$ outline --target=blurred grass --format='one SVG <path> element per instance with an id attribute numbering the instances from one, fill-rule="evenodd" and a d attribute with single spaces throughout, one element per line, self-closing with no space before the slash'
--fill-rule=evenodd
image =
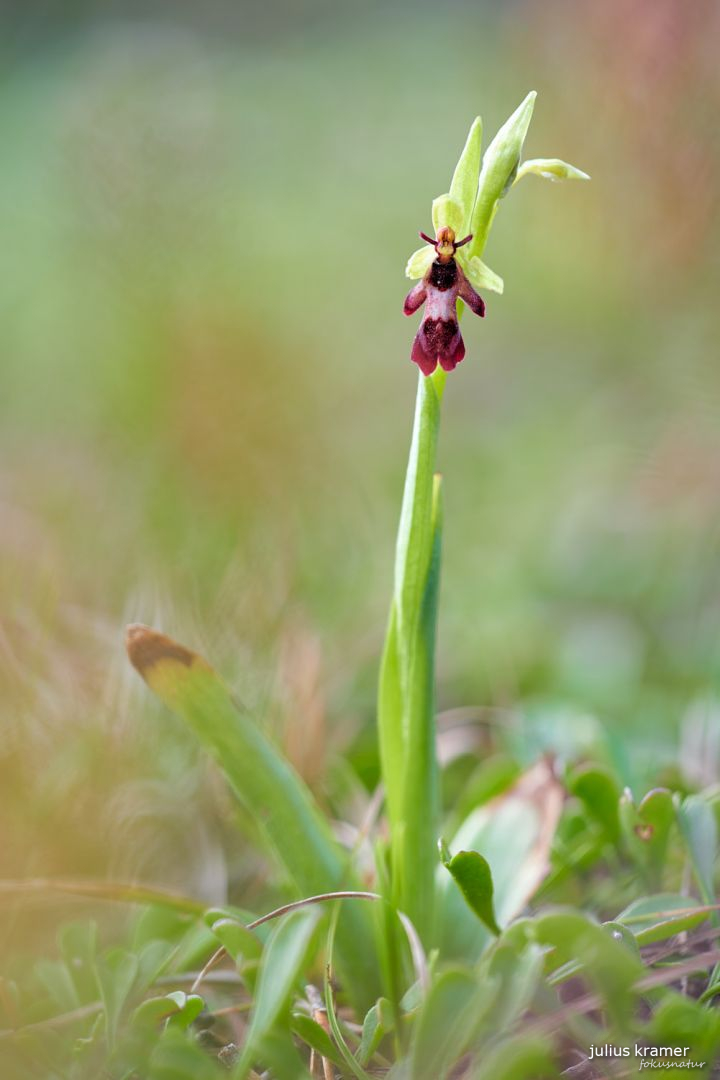
<path id="1" fill-rule="evenodd" d="M 715 121 L 720 85 L 710 45 L 719 15 L 709 3 L 571 5 L 557 1 L 506 5 L 390 5 L 359 11 L 308 4 L 305 19 L 278 4 L 261 19 L 248 7 L 137 17 L 100 5 L 42 19 L 9 8 L 0 100 L 0 689 L 4 736 L 0 745 L 0 831 L 9 837 L 1 875 L 116 873 L 174 884 L 220 901 L 228 885 L 250 888 L 259 867 L 229 837 L 233 809 L 193 746 L 136 686 L 121 654 L 122 625 L 134 619 L 158 625 L 213 658 L 249 703 L 261 707 L 304 767 L 369 739 L 416 375 L 407 357 L 413 329 L 401 316 L 404 264 L 476 111 L 489 134 L 531 87 L 540 93 L 527 155 L 559 154 L 591 172 L 593 183 L 557 189 L 529 178 L 514 192 L 512 213 L 499 216 L 486 259 L 507 280 L 505 297 L 490 298 L 488 319 L 467 324 L 468 359 L 448 387 L 441 453 L 447 505 L 440 633 L 440 707 L 495 705 L 503 717 L 596 714 L 626 780 L 639 782 L 659 765 L 673 766 L 683 715 L 714 700 L 719 670 L 720 376 L 716 362 L 718 134 Z M 310 709 L 315 755 L 296 738 Z M 377 766 L 356 750 L 368 781 Z"/>

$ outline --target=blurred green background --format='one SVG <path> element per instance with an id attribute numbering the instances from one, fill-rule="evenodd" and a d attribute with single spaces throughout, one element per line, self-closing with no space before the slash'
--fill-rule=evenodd
<path id="1" fill-rule="evenodd" d="M 415 324 L 401 317 L 405 265 L 478 111 L 488 138 L 531 88 L 539 92 L 525 155 L 563 157 L 592 174 L 592 184 L 549 185 L 530 177 L 502 205 L 485 257 L 507 283 L 504 297 L 489 296 L 486 321 L 466 319 L 467 360 L 448 382 L 440 453 L 447 500 L 437 704 L 517 733 L 527 758 L 592 722 L 626 781 L 639 785 L 680 763 L 699 782 L 717 781 L 720 654 L 720 371 L 718 364 L 719 14 L 711 0 L 472 3 L 128 3 L 89 1 L 3 5 L 0 110 L 0 876 L 104 876 L 160 882 L 218 902 L 255 881 L 260 869 L 232 831 L 234 813 L 218 776 L 129 670 L 122 647 L 126 622 L 147 621 L 205 653 L 284 742 L 295 762 L 330 806 L 351 761 L 367 787 L 375 784 L 374 689 L 391 581 L 394 540 L 417 378 L 408 356 Z M 24 906 L 2 921 L 0 957 L 22 939 L 36 945 L 63 907 L 30 919 Z"/>

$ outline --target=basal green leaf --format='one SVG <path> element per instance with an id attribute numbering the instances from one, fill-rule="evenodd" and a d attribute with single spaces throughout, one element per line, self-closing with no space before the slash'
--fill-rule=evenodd
<path id="1" fill-rule="evenodd" d="M 497 936 L 500 932 L 494 913 L 492 873 L 486 859 L 476 851 L 460 851 L 444 864 L 458 886 L 468 905 L 491 932 Z"/>
<path id="2" fill-rule="evenodd" d="M 263 1064 L 269 1067 L 268 1071 L 272 1077 L 283 1078 L 283 1080 L 312 1080 L 308 1071 L 294 1044 L 291 1032 L 289 1028 L 277 1026 L 261 1040 L 259 1050 Z M 235 1072 L 232 1080 L 237 1080 Z"/>
<path id="3" fill-rule="evenodd" d="M 555 1080 L 559 1073 L 552 1060 L 552 1049 L 549 1040 L 538 1037 L 516 1037 L 496 1045 L 489 1054 L 484 1055 L 477 1071 L 472 1074 L 472 1080 Z"/>
<path id="4" fill-rule="evenodd" d="M 166 941 L 160 940 L 147 942 L 139 949 L 134 950 L 138 960 L 138 968 L 136 980 L 136 990 L 143 991 L 153 984 L 160 975 L 168 969 L 179 954 L 178 948 Z"/>
<path id="5" fill-rule="evenodd" d="M 263 956 L 251 1020 L 237 1073 L 238 1077 L 244 1077 L 255 1059 L 260 1043 L 268 1036 L 281 1015 L 288 1008 L 293 988 L 301 977 L 310 945 L 321 914 L 316 908 L 305 908 L 297 910 L 282 918 L 270 934 Z"/>
<path id="6" fill-rule="evenodd" d="M 592 816 L 602 827 L 608 839 L 614 843 L 618 840 L 620 832 L 619 803 L 621 793 L 619 784 L 608 770 L 599 765 L 587 765 L 576 769 L 568 778 L 568 789 L 581 799 Z"/>
<path id="7" fill-rule="evenodd" d="M 186 994 L 181 991 L 175 991 L 168 994 L 168 998 L 174 1001 L 177 1007 L 176 1011 L 169 1019 L 169 1025 L 183 1030 L 189 1027 L 202 1011 L 204 1007 L 204 1001 L 202 997 L 196 994 Z"/>
<path id="8" fill-rule="evenodd" d="M 479 978 L 486 991 L 487 1003 L 481 1029 L 481 1038 L 489 1038 L 510 1027 L 521 1018 L 531 1004 L 543 972 L 544 950 L 533 942 L 507 936 L 503 936 L 495 942 L 482 958 L 478 967 Z"/>
<path id="9" fill-rule="evenodd" d="M 715 815 L 709 803 L 701 796 L 694 795 L 686 798 L 677 806 L 677 820 L 704 903 L 711 904 L 715 902 L 714 879 L 714 870 L 718 849 L 718 831 Z"/>
<path id="10" fill-rule="evenodd" d="M 538 944 L 552 947 L 551 961 L 554 969 L 572 961 L 578 962 L 584 976 L 604 998 L 606 1006 L 619 1020 L 627 1015 L 629 995 L 634 984 L 644 972 L 642 962 L 627 949 L 622 942 L 614 940 L 606 930 L 579 912 L 569 910 L 555 912 L 540 917 L 534 924 L 534 938 Z"/>
<path id="11" fill-rule="evenodd" d="M 344 854 L 305 784 L 243 709 L 239 707 L 220 678 L 201 657 L 163 635 L 147 627 L 135 626 L 128 629 L 128 651 L 132 662 L 154 692 L 186 721 L 201 741 L 218 760 L 236 795 L 254 817 L 269 849 L 293 879 L 301 897 L 356 885 Z M 379 984 L 371 921 L 367 912 L 355 905 L 348 905 L 342 914 L 338 930 L 338 958 L 358 1007 L 366 1007 L 377 995 Z"/>
<path id="12" fill-rule="evenodd" d="M 214 922 L 211 929 L 213 934 L 224 947 L 237 967 L 241 967 L 245 960 L 259 958 L 262 952 L 262 943 L 255 933 L 237 921 L 229 918 L 224 918 Z"/>
<path id="13" fill-rule="evenodd" d="M 143 1075 L 143 1080 L 227 1080 L 228 1072 L 213 1059 L 183 1031 L 171 1028 L 163 1034 L 154 1047 L 147 1071 Z"/>
<path id="14" fill-rule="evenodd" d="M 665 996 L 655 1011 L 645 1033 L 648 1042 L 661 1046 L 678 1046 L 691 1048 L 687 1060 L 715 1062 L 720 1052 L 720 1011 L 716 1008 L 709 1008 L 685 995 L 670 991 Z M 683 1069 L 685 1073 L 704 1075 L 700 1070 Z M 670 1075 L 677 1070 L 668 1068 Z"/>
<path id="15" fill-rule="evenodd" d="M 58 1010 L 64 1012 L 78 1007 L 81 1003 L 76 987 L 69 970 L 65 963 L 42 959 L 35 964 L 34 973 L 49 994 Z"/>
<path id="16" fill-rule="evenodd" d="M 622 943 L 626 947 L 636 956 L 640 956 L 639 943 L 631 929 L 617 921 L 607 921 L 602 924 L 603 929 L 612 935 L 615 940 Z"/>
<path id="17" fill-rule="evenodd" d="M 669 790 L 664 788 L 656 788 L 647 793 L 641 801 L 638 809 L 640 821 L 652 827 L 653 833 L 652 839 L 654 843 L 667 842 L 667 835 L 674 821 L 674 810 L 672 796 Z"/>
<path id="18" fill-rule="evenodd" d="M 110 1046 L 114 1045 L 119 1019 L 128 997 L 134 985 L 138 970 L 138 959 L 135 954 L 120 948 L 109 950 L 97 965 L 98 979 L 106 1016 L 108 1039 Z"/>
<path id="19" fill-rule="evenodd" d="M 193 994 L 189 995 L 181 991 L 175 991 L 163 996 L 149 998 L 136 1008 L 132 1016 L 131 1023 L 133 1027 L 144 1028 L 152 1028 L 167 1020 L 172 1020 L 173 1024 L 181 1029 L 187 1028 L 200 1013 L 205 1005 L 202 997 Z"/>
<path id="20" fill-rule="evenodd" d="M 335 1002 L 335 997 L 331 978 L 333 969 L 334 945 L 339 910 L 337 907 L 331 916 L 326 945 L 326 960 L 324 980 L 324 994 L 325 1004 L 329 1025 L 348 1074 L 359 1080 L 371 1080 L 358 1058 L 357 1054 L 352 1051 L 344 1036 L 337 1013 Z"/>
<path id="21" fill-rule="evenodd" d="M 97 943 L 97 924 L 93 921 L 73 922 L 62 927 L 58 934 L 58 942 L 61 953 L 76 989 L 79 1000 L 83 1002 L 89 1002 L 97 999 L 98 991 L 98 984 L 95 966 Z"/>
<path id="22" fill-rule="evenodd" d="M 490 866 L 494 888 L 494 908 L 498 925 L 504 926 L 521 911 L 548 872 L 550 849 L 562 808 L 564 795 L 549 763 L 543 760 L 529 770 L 506 792 L 471 813 L 451 841 L 450 848 L 480 852 Z M 475 959 L 488 944 L 489 936 L 474 918 L 453 882 L 441 866 L 437 873 L 438 915 L 441 949 L 444 955 Z"/>
<path id="23" fill-rule="evenodd" d="M 343 1067 L 344 1062 L 335 1045 L 325 1030 L 316 1020 L 304 1013 L 297 1012 L 292 1014 L 291 1025 L 293 1032 L 310 1047 L 339 1067 Z"/>
<path id="24" fill-rule="evenodd" d="M 411 1074 L 414 1080 L 442 1080 L 462 1055 L 471 1039 L 478 1019 L 482 990 L 475 975 L 466 970 L 458 969 L 445 971 L 435 979 L 427 996 L 423 1003 L 416 1023 L 411 1051 Z"/>
<path id="25" fill-rule="evenodd" d="M 664 893 L 648 897 L 644 897 L 633 902 L 618 915 L 616 921 L 629 927 L 639 944 L 645 945 L 666 939 L 682 931 L 694 928 L 708 918 L 707 913 L 702 911 L 695 913 L 691 909 L 702 906 L 695 898 L 671 893 Z"/>
<path id="26" fill-rule="evenodd" d="M 658 788 L 651 791 L 643 798 L 639 806 L 635 805 L 630 790 L 626 789 L 620 800 L 619 809 L 621 826 L 627 847 L 637 862 L 643 869 L 652 889 L 657 889 L 661 886 L 670 833 L 676 819 L 676 808 L 670 790 Z"/>
<path id="27" fill-rule="evenodd" d="M 151 1028 L 156 1026 L 178 1011 L 178 1003 L 168 995 L 150 997 L 144 1001 L 134 1010 L 130 1022 L 133 1027 Z"/>
<path id="28" fill-rule="evenodd" d="M 383 1039 L 394 1027 L 393 1015 L 391 1003 L 385 998 L 380 998 L 376 1003 L 367 1013 L 364 1019 L 361 1040 L 357 1055 L 358 1059 L 363 1066 L 367 1065 Z"/>

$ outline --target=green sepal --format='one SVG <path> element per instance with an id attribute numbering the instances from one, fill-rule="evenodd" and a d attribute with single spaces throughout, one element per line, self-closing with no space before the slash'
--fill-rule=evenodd
<path id="1" fill-rule="evenodd" d="M 405 271 L 406 277 L 414 280 L 423 278 L 436 256 L 435 249 L 428 244 L 426 244 L 411 255 L 407 263 Z"/>
<path id="2" fill-rule="evenodd" d="M 449 227 L 455 232 L 457 238 L 460 239 L 465 223 L 465 216 L 462 206 L 448 194 L 443 194 L 434 199 L 432 205 L 432 220 L 436 233 L 440 228 Z"/>
<path id="3" fill-rule="evenodd" d="M 500 294 L 504 293 L 504 280 L 476 256 L 474 256 L 462 264 L 464 272 L 469 281 L 475 288 L 489 290 Z"/>

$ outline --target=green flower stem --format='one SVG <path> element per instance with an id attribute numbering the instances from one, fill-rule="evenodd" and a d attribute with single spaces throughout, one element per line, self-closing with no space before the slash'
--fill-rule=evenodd
<path id="1" fill-rule="evenodd" d="M 438 367 L 430 377 L 419 376 L 415 416 L 397 539 L 393 598 L 380 675 L 378 719 L 381 762 L 391 834 L 390 900 L 412 920 L 426 948 L 432 947 L 435 898 L 436 841 L 438 833 L 438 769 L 435 750 L 434 656 L 441 539 L 440 482 L 435 471 L 442 399 L 447 375 Z M 536 173 L 551 179 L 585 179 L 587 174 L 557 159 L 535 159 L 519 174 L 523 146 L 537 95 L 532 91 L 502 126 L 481 159 L 482 123 L 475 119 L 452 177 L 450 192 L 432 201 L 433 228 L 451 227 L 456 234 L 472 233 L 472 243 L 458 255 L 458 261 L 475 284 L 502 292 L 502 281 L 480 261 L 499 203 L 520 175 Z M 435 255 L 430 247 L 412 253 L 405 272 L 414 280 L 425 276 Z"/>
<path id="2" fill-rule="evenodd" d="M 381 757 L 392 836 L 392 902 L 409 916 L 426 944 L 432 929 L 437 818 L 437 767 L 435 751 L 434 698 L 434 649 L 440 553 L 440 521 L 439 478 L 434 477 L 441 402 L 446 373 L 440 372 L 429 378 L 419 376 L 416 410 L 397 541 L 394 595 L 380 681 L 379 726 Z"/>

